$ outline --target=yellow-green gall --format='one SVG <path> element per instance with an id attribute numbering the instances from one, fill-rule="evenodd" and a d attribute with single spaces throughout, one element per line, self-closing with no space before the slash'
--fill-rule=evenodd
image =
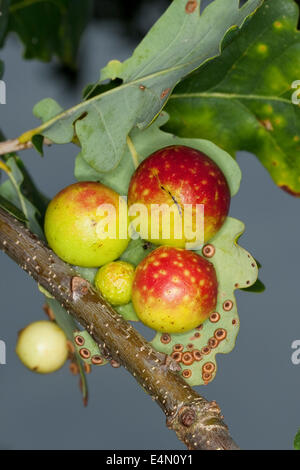
<path id="1" fill-rule="evenodd" d="M 30 324 L 20 332 L 16 347 L 16 353 L 23 364 L 32 371 L 43 374 L 54 372 L 62 367 L 67 359 L 68 353 L 67 339 L 64 332 L 56 323 L 48 321 L 38 321 Z"/>
<path id="2" fill-rule="evenodd" d="M 101 293 L 106 300 L 113 305 L 123 305 L 129 303 L 131 299 L 132 287 L 135 269 L 133 265 L 127 262 L 121 261 L 115 261 L 107 264 L 101 267 L 98 271 L 95 278 L 95 286 Z"/>
<path id="3" fill-rule="evenodd" d="M 49 245 L 58 256 L 68 263 L 83 267 L 98 267 L 119 258 L 128 245 L 129 241 L 127 230 L 122 231 L 122 227 L 127 227 L 127 205 L 123 198 L 110 188 L 100 183 L 87 181 L 75 183 L 67 187 L 57 194 L 48 206 L 45 217 L 45 234 Z"/>

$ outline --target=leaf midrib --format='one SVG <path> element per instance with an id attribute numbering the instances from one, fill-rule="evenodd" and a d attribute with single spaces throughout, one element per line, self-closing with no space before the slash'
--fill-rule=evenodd
<path id="1" fill-rule="evenodd" d="M 177 99 L 201 98 L 216 98 L 223 99 L 246 100 L 251 100 L 272 101 L 276 101 L 281 102 L 292 105 L 293 103 L 289 99 L 271 95 L 244 94 L 238 93 L 211 92 L 198 92 L 196 93 L 175 93 L 170 96 L 170 100 Z"/>
<path id="2" fill-rule="evenodd" d="M 83 110 L 87 108 L 91 105 L 102 99 L 115 93 L 135 85 L 144 85 L 148 81 L 154 78 L 165 75 L 185 67 L 190 64 L 197 62 L 196 60 L 192 61 L 165 69 L 160 70 L 151 74 L 139 78 L 129 82 L 126 82 L 119 86 L 103 93 L 95 96 L 87 100 L 83 101 L 72 107 L 55 116 L 31 131 L 29 131 L 31 138 L 35 133 L 40 133 L 45 130 L 49 128 L 58 121 L 64 118 L 68 118 L 81 109 Z M 164 105 L 166 101 L 162 100 L 162 108 Z M 214 59 L 216 56 L 208 58 L 208 60 Z M 27 131 L 24 135 L 27 135 Z M 172 87 L 174 88 L 176 84 Z"/>

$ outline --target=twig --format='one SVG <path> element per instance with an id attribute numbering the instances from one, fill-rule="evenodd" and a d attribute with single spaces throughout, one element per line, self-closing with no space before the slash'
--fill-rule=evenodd
<path id="1" fill-rule="evenodd" d="M 49 248 L 22 224 L 0 207 L 0 248 L 4 251 L 42 286 L 55 297 L 68 312 L 84 327 L 88 329 L 106 357 L 123 365 L 135 378 L 142 387 L 162 409 L 167 418 L 167 426 L 176 432 L 178 438 L 184 442 L 189 449 L 198 450 L 237 450 L 238 448 L 231 437 L 221 415 L 220 409 L 216 402 L 209 402 L 194 391 L 177 372 L 178 365 L 169 356 L 155 351 L 147 341 L 107 303 L 87 281 L 79 277 L 75 270 L 56 256 Z"/>
<path id="2" fill-rule="evenodd" d="M 34 146 L 33 145 L 31 141 L 24 142 L 20 142 L 19 138 L 14 139 L 1 142 L 0 143 L 0 155 L 2 155 L 17 152 L 23 150 L 30 149 Z M 48 146 L 52 145 L 52 141 L 46 138 L 44 138 L 43 144 Z"/>

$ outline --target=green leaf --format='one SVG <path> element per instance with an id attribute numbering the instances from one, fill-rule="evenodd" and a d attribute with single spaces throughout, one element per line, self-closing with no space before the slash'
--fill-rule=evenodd
<path id="1" fill-rule="evenodd" d="M 135 163 L 127 146 L 119 164 L 113 171 L 107 172 L 98 172 L 91 168 L 84 158 L 82 152 L 77 156 L 75 164 L 75 177 L 82 181 L 87 180 L 100 181 L 123 195 L 127 195 L 130 180 L 135 170 L 135 165 L 142 161 L 155 151 L 163 147 L 170 145 L 184 145 L 192 147 L 204 152 L 213 159 L 222 170 L 228 182 L 232 196 L 236 194 L 239 188 L 241 177 L 241 172 L 239 167 L 229 154 L 221 149 L 211 142 L 203 139 L 183 139 L 161 130 L 160 127 L 166 123 L 168 115 L 163 111 L 152 125 L 143 130 L 136 128 L 131 132 L 130 136 L 138 155 L 138 161 Z"/>
<path id="2" fill-rule="evenodd" d="M 41 293 L 47 298 L 52 299 L 54 299 L 54 296 L 47 291 L 42 285 L 38 283 L 38 288 Z"/>
<path id="3" fill-rule="evenodd" d="M 137 266 L 152 250 L 156 248 L 156 246 L 140 238 L 134 240 L 132 239 L 129 244 L 126 250 L 122 254 L 120 258 L 122 260 Z"/>
<path id="4" fill-rule="evenodd" d="M 265 285 L 259 280 L 261 279 L 257 279 L 257 280 L 253 285 L 249 287 L 244 288 L 240 289 L 243 290 L 247 292 L 260 293 L 264 292 L 266 289 Z"/>
<path id="5" fill-rule="evenodd" d="M 10 5 L 9 26 L 9 30 L 17 33 L 25 46 L 24 55 L 25 59 L 38 59 L 46 62 L 51 60 L 54 55 L 58 57 L 62 63 L 70 68 L 74 69 L 81 36 L 91 16 L 92 4 L 92 0 L 11 0 Z"/>
<path id="6" fill-rule="evenodd" d="M 43 121 L 41 122 L 46 122 L 51 119 L 60 114 L 63 110 L 63 109 L 56 101 L 51 98 L 45 98 L 36 104 L 33 109 L 33 113 L 36 117 L 41 119 Z"/>
<path id="7" fill-rule="evenodd" d="M 132 302 L 129 303 L 125 305 L 117 306 L 114 307 L 117 312 L 123 316 L 125 320 L 130 321 L 139 321 L 139 318 L 138 318 L 133 306 Z"/>
<path id="8" fill-rule="evenodd" d="M 43 226 L 43 222 L 44 216 L 49 200 L 45 195 L 41 193 L 33 181 L 30 175 L 22 161 L 16 154 L 7 154 L 1 156 L 2 160 L 6 163 L 13 157 L 18 170 L 17 180 L 18 178 L 21 183 L 18 191 L 15 186 L 16 191 L 16 195 L 19 199 L 24 197 L 36 208 L 36 212 L 34 215 L 37 219 L 41 227 Z M 0 141 L 5 140 L 4 136 L 0 130 Z M 22 194 L 18 194 L 20 189 L 21 193 Z"/>
<path id="9" fill-rule="evenodd" d="M 86 99 L 94 97 L 103 93 L 119 86 L 122 84 L 122 80 L 118 79 L 114 79 L 116 80 L 111 80 L 110 82 L 103 84 L 95 83 L 87 85 L 83 91 L 83 98 Z"/>
<path id="10" fill-rule="evenodd" d="M 297 88 L 296 80 L 300 80 L 300 32 L 296 30 L 299 13 L 299 9 L 293 0 L 267 0 L 249 22 L 223 52 L 221 56 L 206 64 L 177 86 L 166 108 L 171 117 L 165 129 L 182 136 L 210 139 L 233 155 L 239 150 L 246 150 L 255 154 L 270 174 L 276 184 L 290 193 L 300 197 L 300 106 L 292 103 L 292 96 L 300 98 L 299 83 Z"/>
<path id="11" fill-rule="evenodd" d="M 0 0 L 0 10 L 1 14 L 0 25 L 0 47 L 2 47 L 7 32 L 7 28 L 9 13 L 9 5 L 10 1 L 8 0 Z"/>
<path id="12" fill-rule="evenodd" d="M 17 219 L 22 222 L 27 222 L 27 220 L 23 212 L 20 210 L 13 204 L 8 200 L 4 198 L 4 197 L 0 195 L 0 207 L 2 208 L 12 215 Z"/>
<path id="13" fill-rule="evenodd" d="M 207 7 L 200 17 L 199 12 L 199 3 L 185 0 L 174 0 L 166 12 L 157 22 L 134 52 L 131 58 L 123 63 L 112 61 L 102 70 L 99 84 L 106 79 L 121 79 L 123 84 L 91 98 L 66 111 L 31 132 L 42 134 L 57 143 L 68 143 L 74 138 L 74 128 L 82 148 L 82 155 L 88 164 L 97 171 L 104 172 L 110 171 L 118 165 L 126 147 L 126 136 L 136 127 L 143 128 L 150 124 L 161 110 L 175 85 L 185 76 L 209 59 L 219 54 L 222 41 L 228 30 L 233 26 L 241 27 L 245 20 L 260 4 L 260 0 L 249 0 L 240 9 L 238 0 L 216 0 Z"/>
<path id="14" fill-rule="evenodd" d="M 44 137 L 41 135 L 38 134 L 34 135 L 32 139 L 32 143 L 34 147 L 41 156 L 43 156 L 43 145 Z"/>
<path id="15" fill-rule="evenodd" d="M 196 351 L 199 356 L 191 365 L 185 365 L 184 362 L 179 362 L 183 376 L 191 386 L 209 383 L 215 376 L 217 368 L 215 355 L 219 353 L 229 353 L 234 347 L 239 328 L 239 321 L 234 293 L 235 289 L 247 287 L 255 283 L 258 273 L 258 269 L 254 259 L 248 252 L 238 245 L 236 241 L 244 230 L 244 224 L 238 220 L 228 217 L 225 223 L 219 232 L 210 242 L 215 251 L 213 256 L 208 259 L 213 263 L 216 271 L 219 285 L 216 312 L 211 315 L 209 319 L 205 321 L 201 327 L 183 334 L 176 334 L 168 335 L 157 333 L 152 343 L 157 350 L 171 355 L 180 344 L 183 353 Z M 185 374 L 191 375 L 188 378 Z M 202 251 L 197 253 L 202 255 Z"/>
<path id="16" fill-rule="evenodd" d="M 294 449 L 296 450 L 300 450 L 300 430 L 299 430 L 296 435 L 294 439 Z"/>
<path id="17" fill-rule="evenodd" d="M 73 342 L 78 355 L 80 355 L 81 360 L 85 363 L 92 365 L 97 365 L 101 366 L 107 364 L 108 362 L 101 354 L 101 352 L 97 344 L 91 336 L 86 330 L 74 330 L 73 333 Z M 86 357 L 80 354 L 82 348 L 84 348 L 86 354 L 87 353 Z M 94 362 L 95 356 L 97 356 L 97 363 Z M 80 344 L 78 344 L 78 340 L 80 340 Z"/>
<path id="18" fill-rule="evenodd" d="M 248 292 L 259 293 L 265 292 L 266 288 L 263 282 L 259 279 L 257 279 L 257 280 L 254 284 L 249 287 L 243 288 L 239 290 L 243 290 Z M 260 270 L 262 266 L 260 262 L 255 259 L 256 264 L 258 268 L 258 270 Z"/>
<path id="19" fill-rule="evenodd" d="M 0 187 L 0 195 L 8 200 L 18 208 L 25 215 L 26 221 L 26 225 L 36 234 L 43 239 L 44 235 L 40 225 L 40 215 L 37 209 L 30 200 L 25 197 L 21 188 L 24 181 L 24 176 L 18 164 L 20 162 L 16 156 L 9 156 L 6 160 L 6 164 L 11 170 L 8 174 L 8 178 Z"/>

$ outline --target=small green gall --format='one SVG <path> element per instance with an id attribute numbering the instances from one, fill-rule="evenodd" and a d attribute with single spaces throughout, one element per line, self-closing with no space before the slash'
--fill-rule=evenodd
<path id="1" fill-rule="evenodd" d="M 124 305 L 130 302 L 131 298 L 133 281 L 135 269 L 133 265 L 124 261 L 115 261 L 107 264 L 100 268 L 96 274 L 95 283 L 96 288 L 98 289 L 106 300 L 113 305 Z"/>

